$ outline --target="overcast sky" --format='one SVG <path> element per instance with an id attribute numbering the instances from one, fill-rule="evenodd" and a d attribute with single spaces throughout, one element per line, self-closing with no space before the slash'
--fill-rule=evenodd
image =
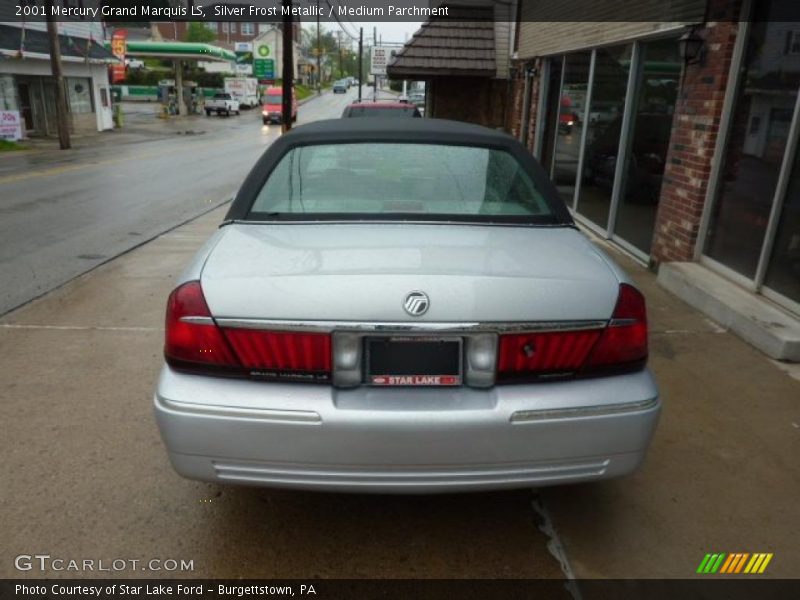
<path id="1" fill-rule="evenodd" d="M 345 28 L 357 37 L 359 27 L 363 27 L 365 43 L 367 39 L 372 37 L 373 27 L 377 28 L 377 32 L 380 39 L 384 42 L 390 42 L 403 43 L 412 36 L 415 31 L 422 25 L 422 22 L 354 22 L 352 23 L 345 21 Z M 340 29 L 338 23 L 322 23 L 322 29 L 335 32 Z M 303 21 L 303 27 L 313 32 L 316 26 L 314 22 Z"/>

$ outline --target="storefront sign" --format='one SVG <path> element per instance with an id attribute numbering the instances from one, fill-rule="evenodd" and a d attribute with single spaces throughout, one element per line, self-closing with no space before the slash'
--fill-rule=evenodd
<path id="1" fill-rule="evenodd" d="M 386 68 L 390 59 L 393 57 L 396 51 L 393 48 L 376 46 L 371 49 L 370 73 L 374 75 L 386 76 Z"/>
<path id="2" fill-rule="evenodd" d="M 244 75 L 251 75 L 253 72 L 253 43 L 249 42 L 239 42 L 235 44 L 235 53 L 236 57 L 235 68 L 237 74 Z"/>
<path id="3" fill-rule="evenodd" d="M 127 46 L 126 41 L 128 32 L 124 29 L 119 29 L 114 32 L 111 42 L 111 49 L 112 53 L 120 62 L 111 66 L 111 73 L 112 83 L 118 83 L 124 80 L 126 75 L 126 69 L 125 62 Z"/>
<path id="4" fill-rule="evenodd" d="M 253 60 L 253 74 L 259 81 L 266 80 L 272 80 L 275 76 L 275 63 L 273 50 L 271 44 L 265 42 L 261 42 L 256 45 Z"/>
<path id="5" fill-rule="evenodd" d="M 15 141 L 22 139 L 22 123 L 19 111 L 0 111 L 0 139 Z"/>

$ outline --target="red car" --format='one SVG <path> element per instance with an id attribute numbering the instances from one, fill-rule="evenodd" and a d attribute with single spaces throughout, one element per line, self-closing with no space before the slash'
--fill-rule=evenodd
<path id="1" fill-rule="evenodd" d="M 268 124 L 272 122 L 281 123 L 282 117 L 282 87 L 269 87 L 266 92 L 263 98 L 262 113 L 263 124 Z M 292 87 L 292 122 L 296 121 L 298 109 L 295 89 Z"/>
<path id="2" fill-rule="evenodd" d="M 417 107 L 412 104 L 400 102 L 355 102 L 346 107 L 341 118 L 362 117 L 414 117 L 418 118 L 422 116 Z"/>

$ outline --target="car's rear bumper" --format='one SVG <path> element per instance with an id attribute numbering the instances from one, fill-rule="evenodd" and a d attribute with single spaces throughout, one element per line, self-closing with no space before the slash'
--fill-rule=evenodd
<path id="1" fill-rule="evenodd" d="M 498 386 L 486 391 L 466 388 L 436 389 L 380 389 L 365 387 L 343 391 L 323 385 L 281 384 L 186 375 L 164 367 L 155 396 L 155 415 L 176 472 L 191 479 L 254 485 L 336 491 L 420 493 L 530 487 L 612 478 L 632 472 L 641 464 L 661 411 L 657 389 L 649 371 L 598 379 L 531 385 Z"/>

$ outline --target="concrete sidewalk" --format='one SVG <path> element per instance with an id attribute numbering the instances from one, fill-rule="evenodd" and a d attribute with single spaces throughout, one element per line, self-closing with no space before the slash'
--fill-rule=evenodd
<path id="1" fill-rule="evenodd" d="M 632 276 L 647 297 L 650 329 L 650 364 L 658 381 L 664 405 L 661 421 L 643 469 L 630 477 L 606 483 L 554 488 L 544 495 L 578 578 L 691 578 L 706 552 L 771 552 L 775 554 L 765 575 L 776 578 L 800 577 L 800 508 L 800 383 L 770 359 L 657 285 L 655 275 L 607 244 L 600 243 Z"/>
<path id="2" fill-rule="evenodd" d="M 16 524 L 0 541 L 0 577 L 18 576 L 6 558 L 23 551 L 46 551 L 55 556 L 123 557 L 151 552 L 164 557 L 202 557 L 202 577 L 402 576 L 471 577 L 558 577 L 559 570 L 533 550 L 539 541 L 532 517 L 519 513 L 519 502 L 530 507 L 526 494 L 479 495 L 447 500 L 383 500 L 374 505 L 365 500 L 287 493 L 264 495 L 246 491 L 228 496 L 224 488 L 180 480 L 171 472 L 151 415 L 151 395 L 161 363 L 164 303 L 179 272 L 223 217 L 223 207 L 139 247 L 0 319 L 0 422 L 4 423 L 0 499 L 6 524 Z M 632 477 L 610 482 L 548 489 L 542 494 L 577 577 L 692 577 L 705 552 L 774 552 L 766 577 L 796 577 L 800 572 L 800 464 L 800 384 L 755 350 L 656 286 L 655 275 L 617 254 L 648 297 L 651 330 L 651 361 L 664 397 L 664 413 L 645 467 Z M 405 565 L 394 563 L 381 535 L 402 545 L 404 526 L 394 519 L 380 520 L 378 504 L 417 524 L 409 528 L 427 535 L 422 515 L 434 508 L 439 538 L 426 538 Z M 352 522 L 340 518 L 343 504 L 363 515 L 380 533 L 363 540 Z M 460 562 L 442 539 L 453 539 L 472 562 Z M 424 558 L 431 572 L 414 571 Z M 280 529 L 281 518 L 294 527 Z M 297 546 L 296 535 L 308 542 Z"/>

